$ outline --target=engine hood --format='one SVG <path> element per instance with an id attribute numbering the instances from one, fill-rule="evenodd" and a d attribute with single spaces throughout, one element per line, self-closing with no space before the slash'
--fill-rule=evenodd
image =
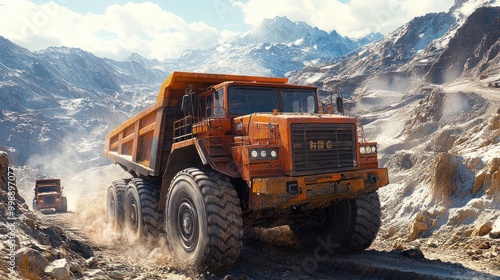
<path id="1" fill-rule="evenodd" d="M 286 136 L 291 124 L 349 124 L 356 125 L 356 119 L 352 117 L 348 117 L 344 116 L 327 114 L 307 114 L 285 113 L 271 114 L 273 113 L 254 113 L 256 114 L 247 115 L 234 118 L 233 121 L 234 135 L 239 136 L 248 136 L 251 143 L 254 144 L 261 141 L 261 140 L 275 137 L 278 135 L 274 135 L 278 129 L 282 142 L 284 136 Z"/>

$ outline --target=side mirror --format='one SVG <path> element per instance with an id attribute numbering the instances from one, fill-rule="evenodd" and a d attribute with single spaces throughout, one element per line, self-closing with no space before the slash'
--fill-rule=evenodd
<path id="1" fill-rule="evenodd" d="M 343 98 L 339 96 L 339 97 L 336 98 L 337 111 L 342 114 L 344 113 L 344 105 Z"/>
<path id="2" fill-rule="evenodd" d="M 186 94 L 182 97 L 181 110 L 183 112 L 186 114 L 188 114 L 190 113 L 193 106 L 192 97 L 193 96 L 189 93 L 187 94 Z"/>

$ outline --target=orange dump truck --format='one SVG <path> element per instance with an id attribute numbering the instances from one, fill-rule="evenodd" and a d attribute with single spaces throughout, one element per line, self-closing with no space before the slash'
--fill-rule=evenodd
<path id="1" fill-rule="evenodd" d="M 174 72 L 165 81 L 161 87 L 156 103 L 125 122 L 106 136 L 105 155 L 131 174 L 133 179 L 116 179 L 108 189 L 107 204 L 107 216 L 118 228 L 132 232 L 136 238 L 157 233 L 165 234 L 172 253 L 196 268 L 214 270 L 230 268 L 237 259 L 242 249 L 243 231 L 246 227 L 271 227 L 288 225 L 305 246 L 314 249 L 327 242 L 342 251 L 362 251 L 371 245 L 380 227 L 380 204 L 377 189 L 389 183 L 387 169 L 378 167 L 377 143 L 362 141 L 354 118 L 333 114 L 326 114 L 321 111 L 316 87 L 289 84 L 286 78 Z"/>
<path id="2" fill-rule="evenodd" d="M 58 212 L 67 212 L 67 198 L 63 196 L 63 189 L 60 179 L 40 179 L 36 180 L 34 189 L 35 195 L 33 202 L 33 210 L 40 210 L 53 208 Z"/>

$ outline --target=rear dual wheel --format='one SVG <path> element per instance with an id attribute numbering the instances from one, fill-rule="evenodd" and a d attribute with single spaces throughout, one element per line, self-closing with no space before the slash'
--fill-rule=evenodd
<path id="1" fill-rule="evenodd" d="M 127 185 L 124 195 L 124 228 L 131 240 L 132 241 L 136 241 L 146 236 L 157 234 L 161 220 L 161 214 L 157 211 L 158 207 L 159 190 L 158 185 L 151 181 L 141 178 L 133 178 Z"/>
<path id="2" fill-rule="evenodd" d="M 120 228 L 123 226 L 124 216 L 124 207 L 123 209 L 125 190 L 127 185 L 130 180 L 120 179 L 122 180 L 117 180 L 113 181 L 110 187 L 108 188 L 106 205 L 107 211 L 106 216 L 109 223 L 115 228 Z"/>

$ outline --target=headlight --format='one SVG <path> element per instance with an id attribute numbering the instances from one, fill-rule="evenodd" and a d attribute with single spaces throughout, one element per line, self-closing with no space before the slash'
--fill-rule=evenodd
<path id="1" fill-rule="evenodd" d="M 359 150 L 361 155 L 368 154 L 375 154 L 377 153 L 377 149 L 376 145 L 371 145 L 369 146 L 360 146 Z"/>
<path id="2" fill-rule="evenodd" d="M 251 161 L 252 160 L 262 160 L 277 159 L 279 154 L 278 153 L 278 148 L 267 148 L 265 149 L 259 148 L 255 149 L 250 149 L 249 152 Z"/>
<path id="3" fill-rule="evenodd" d="M 251 152 L 251 156 L 254 160 L 255 159 L 257 158 L 259 154 L 257 150 L 252 150 Z"/>

